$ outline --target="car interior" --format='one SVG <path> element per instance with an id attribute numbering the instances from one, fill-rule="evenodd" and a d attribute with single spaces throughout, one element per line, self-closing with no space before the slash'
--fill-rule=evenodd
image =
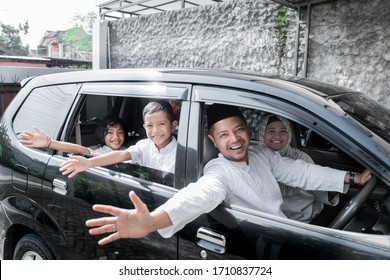
<path id="1" fill-rule="evenodd" d="M 98 141 L 95 136 L 95 132 L 101 121 L 106 115 L 111 114 L 118 116 L 124 121 L 129 138 L 129 141 L 123 145 L 126 147 L 136 144 L 139 140 L 147 138 L 143 124 L 142 111 L 146 104 L 154 100 L 147 98 L 135 98 L 115 96 L 86 95 L 78 112 L 74 117 L 74 125 L 70 131 L 67 141 L 88 147 L 93 149 L 99 146 Z M 113 170 L 149 180 L 169 186 L 173 186 L 174 180 L 174 174 L 155 169 L 129 163 L 121 163 L 106 167 Z M 172 100 L 168 101 L 179 109 L 180 107 L 180 102 Z M 177 131 L 172 134 L 177 138 Z M 90 155 L 82 155 L 87 157 Z"/>
<path id="2" fill-rule="evenodd" d="M 132 145 L 146 136 L 143 126 L 142 109 L 152 99 L 142 98 L 117 97 L 97 95 L 86 95 L 78 112 L 74 117 L 74 127 L 70 130 L 68 141 L 90 147 L 97 144 L 94 134 L 99 122 L 108 114 L 115 114 L 122 118 L 128 126 L 129 140 L 126 146 Z M 364 170 L 364 167 L 334 145 L 313 131 L 295 122 L 291 122 L 293 135 L 291 145 L 307 153 L 313 160 L 317 164 L 339 169 L 359 172 Z M 390 210 L 390 199 L 385 186 L 378 182 L 367 200 L 363 203 L 359 212 L 347 225 L 343 225 L 344 229 L 352 231 L 385 234 L 390 234 Z M 170 186 L 174 185 L 174 175 L 154 169 L 131 164 L 122 163 L 106 167 L 110 169 Z M 351 201 L 352 197 L 360 193 L 360 187 L 353 186 L 347 194 L 340 195 L 340 202 L 334 207 L 326 205 L 324 209 L 311 223 L 317 225 L 328 227 L 332 227 L 332 223 L 340 212 L 346 207 L 347 203 Z M 250 131 L 251 141 L 254 145 L 258 144 L 258 123 L 265 112 L 257 111 L 253 109 L 241 108 L 243 114 L 247 120 Z M 218 151 L 207 135 L 207 128 L 204 124 L 202 159 L 200 163 L 202 170 L 207 162 L 218 155 Z M 180 102 L 172 100 L 170 102 L 180 109 Z"/>
<path id="3" fill-rule="evenodd" d="M 344 213 L 347 206 L 349 206 L 352 200 L 356 200 L 356 196 L 362 196 L 363 191 L 360 191 L 365 187 L 357 186 L 350 187 L 348 193 L 340 195 L 340 202 L 335 206 L 325 205 L 321 213 L 311 221 L 311 224 L 316 225 L 341 229 L 355 232 L 379 234 L 390 234 L 390 194 L 386 185 L 382 181 L 372 180 L 372 187 L 370 187 L 370 193 L 366 195 L 366 200 L 359 202 L 362 204 L 359 210 L 354 217 L 350 217 L 350 220 L 342 225 L 335 224 L 335 220 L 339 218 Z M 299 149 L 307 153 L 313 160 L 317 164 L 343 170 L 362 172 L 365 167 L 327 140 L 313 131 L 297 123 L 290 120 L 292 131 L 292 139 L 291 146 Z M 256 111 L 256 110 L 240 108 L 248 123 L 250 131 L 251 143 L 255 145 L 258 144 L 258 133 L 257 128 L 261 117 L 265 112 Z M 207 135 L 207 129 L 205 129 L 203 144 L 203 166 L 211 159 L 217 157 L 218 152 Z"/>

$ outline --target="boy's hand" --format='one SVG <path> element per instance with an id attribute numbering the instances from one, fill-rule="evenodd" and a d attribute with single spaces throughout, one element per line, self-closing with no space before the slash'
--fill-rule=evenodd
<path id="1" fill-rule="evenodd" d="M 81 156 L 74 156 L 73 155 L 69 156 L 70 159 L 62 163 L 59 170 L 62 172 L 62 175 L 68 175 L 69 178 L 71 178 L 77 174 L 78 173 L 86 170 L 91 167 L 91 164 L 89 160 Z"/>

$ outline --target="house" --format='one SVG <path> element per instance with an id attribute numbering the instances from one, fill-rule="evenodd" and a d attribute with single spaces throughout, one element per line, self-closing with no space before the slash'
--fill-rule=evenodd
<path id="1" fill-rule="evenodd" d="M 63 41 L 63 38 L 66 32 L 67 31 L 46 31 L 40 42 L 40 43 L 37 47 L 37 51 L 38 55 L 42 57 L 46 57 L 65 58 L 64 53 L 65 55 L 65 45 Z"/>
<path id="2" fill-rule="evenodd" d="M 46 31 L 40 42 L 40 43 L 37 47 L 37 55 L 41 57 L 46 57 L 62 59 L 66 59 L 88 61 L 92 61 L 92 34 L 88 34 L 82 27 L 74 27 L 64 31 Z"/>

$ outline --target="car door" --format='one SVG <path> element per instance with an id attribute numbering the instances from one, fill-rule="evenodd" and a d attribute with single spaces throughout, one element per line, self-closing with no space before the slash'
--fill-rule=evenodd
<path id="1" fill-rule="evenodd" d="M 185 85 L 140 83 L 136 84 L 128 83 L 86 83 L 81 87 L 77 103 L 70 115 L 59 139 L 74 142 L 88 146 L 93 145 L 92 135 L 94 130 L 94 124 L 106 114 L 115 114 L 121 117 L 128 126 L 129 136 L 129 146 L 146 137 L 143 128 L 142 109 L 150 100 L 163 99 L 170 102 L 180 113 L 180 121 L 178 130 L 174 134 L 178 141 L 176 165 L 175 174 L 168 174 L 159 170 L 139 166 L 129 163 L 122 163 L 110 166 L 92 168 L 78 174 L 72 178 L 62 175 L 59 169 L 61 164 L 67 160 L 67 153 L 57 152 L 50 160 L 45 173 L 44 184 L 42 191 L 42 204 L 57 225 L 56 230 L 50 237 L 56 246 L 56 253 L 66 259 L 177 259 L 177 236 L 167 239 L 162 238 L 158 233 L 153 233 L 142 239 L 123 239 L 104 246 L 99 246 L 96 242 L 104 236 L 93 236 L 88 233 L 88 229 L 85 225 L 85 220 L 100 216 L 92 210 L 92 205 L 98 203 L 129 209 L 134 208 L 128 197 L 130 190 L 135 191 L 145 203 L 151 211 L 163 203 L 176 192 L 176 186 L 180 181 L 177 175 L 182 173 L 183 148 L 180 139 L 187 134 L 186 122 L 188 111 L 185 105 L 189 96 L 189 86 Z"/>
<path id="2" fill-rule="evenodd" d="M 210 213 L 202 215 L 183 229 L 180 234 L 180 248 L 179 257 L 184 259 L 191 258 L 219 259 L 342 259 L 361 258 L 365 259 L 376 258 L 388 258 L 389 250 L 383 251 L 382 245 L 386 243 L 386 238 L 378 239 L 377 235 L 358 234 L 290 220 L 286 218 L 278 217 L 237 205 L 222 204 Z M 213 103 L 221 103 L 239 106 L 247 120 L 250 127 L 251 140 L 256 144 L 257 131 L 256 124 L 264 112 L 277 114 L 309 126 L 316 114 L 310 115 L 305 108 L 294 104 L 289 100 L 285 101 L 279 98 L 271 97 L 266 91 L 262 93 L 214 87 L 195 86 L 191 108 L 192 120 L 189 124 L 189 145 L 196 148 L 199 153 L 187 154 L 187 165 L 197 162 L 197 168 L 192 168 L 187 176 L 192 181 L 196 181 L 202 173 L 202 169 L 208 159 L 216 156 L 216 151 L 207 143 L 207 137 L 204 123 L 205 107 Z"/>
<path id="3" fill-rule="evenodd" d="M 6 217 L 10 224 L 1 231 L 9 237 L 7 244 L 4 249 L 4 259 L 12 259 L 16 242 L 23 236 L 33 231 L 40 236 L 46 236 L 46 231 L 53 224 L 41 204 L 41 196 L 43 177 L 51 152 L 47 149 L 31 149 L 19 143 L 19 134 L 25 131 L 32 131 L 34 125 L 49 133 L 54 135 L 61 130 L 65 119 L 73 103 L 79 88 L 78 84 L 56 85 L 51 85 L 43 87 L 37 87 L 33 79 L 18 94 L 8 108 L 2 119 L 3 136 L 7 141 L 2 142 L 2 165 L 7 173 L 0 176 L 5 179 L 2 184 L 2 191 L 1 200 L 6 212 L 2 217 Z"/>

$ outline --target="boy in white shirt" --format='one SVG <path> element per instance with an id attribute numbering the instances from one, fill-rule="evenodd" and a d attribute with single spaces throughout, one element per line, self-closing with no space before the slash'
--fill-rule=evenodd
<path id="1" fill-rule="evenodd" d="M 78 173 L 86 170 L 91 167 L 104 166 L 110 165 L 131 160 L 131 162 L 144 166 L 157 169 L 168 172 L 174 173 L 176 151 L 177 143 L 175 137 L 172 136 L 172 132 L 176 129 L 177 124 L 172 107 L 167 101 L 159 101 L 157 102 L 151 102 L 146 105 L 143 111 L 144 126 L 148 138 L 139 141 L 134 145 L 123 151 L 115 151 L 99 156 L 87 159 L 80 156 L 70 156 L 70 159 L 61 164 L 60 172 L 61 170 L 63 175 L 68 175 L 69 179 Z"/>

